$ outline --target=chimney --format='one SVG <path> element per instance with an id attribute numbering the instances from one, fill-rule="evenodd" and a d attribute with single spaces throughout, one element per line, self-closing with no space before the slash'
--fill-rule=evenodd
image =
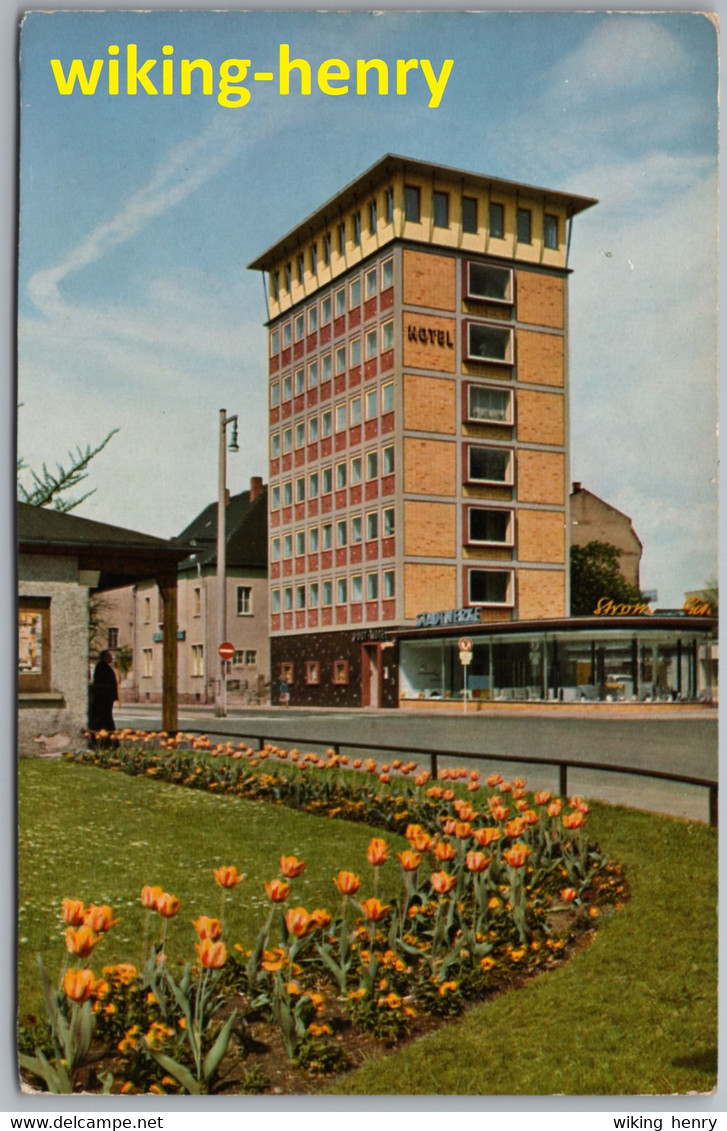
<path id="1" fill-rule="evenodd" d="M 262 492 L 263 488 L 263 479 L 259 476 L 253 476 L 250 480 L 250 503 L 254 502 Z"/>
<path id="2" fill-rule="evenodd" d="M 574 481 L 572 484 L 572 493 L 576 493 L 580 491 L 582 485 L 580 481 Z"/>

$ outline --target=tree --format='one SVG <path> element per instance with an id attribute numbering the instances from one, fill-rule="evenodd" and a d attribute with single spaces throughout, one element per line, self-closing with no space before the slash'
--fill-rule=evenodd
<path id="1" fill-rule="evenodd" d="M 571 551 L 571 616 L 588 616 L 593 614 L 599 600 L 604 597 L 609 598 L 619 604 L 639 604 L 643 599 L 640 590 L 627 582 L 620 570 L 620 550 L 612 544 L 599 541 L 592 541 L 583 546 L 572 546 Z"/>
<path id="2" fill-rule="evenodd" d="M 67 512 L 71 511 L 93 494 L 94 489 L 77 498 L 66 498 L 65 494 L 87 478 L 89 473 L 88 469 L 92 459 L 102 451 L 119 429 L 114 429 L 95 448 L 88 444 L 84 450 L 78 445 L 75 452 L 69 451 L 68 458 L 70 462 L 67 467 L 57 463 L 55 473 L 51 472 L 45 463 L 39 472 L 29 468 L 21 456 L 17 463 L 19 501 L 37 506 L 51 506 L 58 511 Z M 30 483 L 27 488 L 21 481 L 19 476 L 24 472 L 29 472 Z"/>
<path id="3" fill-rule="evenodd" d="M 709 604 L 713 616 L 718 616 L 719 604 L 719 581 L 717 577 L 710 577 L 705 582 L 704 587 L 700 595 L 703 601 Z"/>

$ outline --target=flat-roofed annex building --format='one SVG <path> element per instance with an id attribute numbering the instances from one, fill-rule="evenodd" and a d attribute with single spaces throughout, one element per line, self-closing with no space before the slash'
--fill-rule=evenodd
<path id="1" fill-rule="evenodd" d="M 269 569 L 272 678 L 288 677 L 292 702 L 350 705 L 395 705 L 398 701 L 396 630 L 414 628 L 421 614 L 443 611 L 462 624 L 564 617 L 568 612 L 568 517 L 567 290 L 570 231 L 573 217 L 596 202 L 592 199 L 387 155 L 249 265 L 266 273 L 269 346 Z"/>

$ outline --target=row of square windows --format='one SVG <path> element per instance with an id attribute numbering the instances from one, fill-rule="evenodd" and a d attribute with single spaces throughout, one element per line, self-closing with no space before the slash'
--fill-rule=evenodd
<path id="1" fill-rule="evenodd" d="M 395 570 L 383 570 L 380 576 L 378 572 L 364 574 L 355 574 L 349 577 L 329 578 L 305 584 L 270 589 L 270 608 L 273 615 L 283 612 L 296 611 L 347 604 L 378 600 L 380 596 L 384 599 L 393 599 L 395 595 Z"/>
<path id="2" fill-rule="evenodd" d="M 201 677 L 205 676 L 204 657 L 204 644 L 192 644 L 189 651 L 190 661 L 190 668 L 189 673 L 191 677 Z M 236 650 L 232 659 L 232 667 L 257 666 L 258 655 L 256 650 Z M 154 672 L 154 649 L 145 647 L 142 651 L 142 678 L 153 678 Z"/>
<path id="3" fill-rule="evenodd" d="M 347 233 L 354 247 L 361 246 L 363 230 L 362 209 L 352 212 L 348 233 L 346 221 L 340 221 L 335 230 L 338 254 L 345 256 Z M 307 264 L 311 273 L 317 275 L 320 250 L 323 266 L 330 267 L 333 233 L 329 231 L 323 234 L 321 244 L 316 240 L 312 241 L 307 250 Z M 435 190 L 432 194 L 432 219 L 434 227 L 446 229 L 451 225 L 450 193 Z M 463 233 L 477 234 L 479 230 L 479 203 L 477 198 L 462 194 L 460 221 Z M 422 218 L 421 190 L 418 186 L 406 185 L 404 193 L 404 217 L 407 222 L 420 223 Z M 289 293 L 292 289 L 294 263 L 290 260 L 281 271 L 270 272 L 270 293 L 275 302 L 280 298 L 281 284 Z M 490 201 L 488 207 L 489 234 L 491 238 L 505 238 L 505 203 Z M 533 237 L 532 209 L 516 207 L 515 228 L 518 243 L 531 244 Z M 559 233 L 558 215 L 545 213 L 543 223 L 543 241 L 546 248 L 557 249 Z M 378 201 L 373 196 L 368 205 L 366 218 L 370 235 L 376 235 L 379 216 Z M 394 214 L 394 196 L 392 187 L 388 187 L 383 196 L 384 216 L 387 223 L 392 223 Z M 303 284 L 306 268 L 306 252 L 300 251 L 295 260 L 297 283 Z"/>
<path id="4" fill-rule="evenodd" d="M 376 510 L 366 512 L 364 525 L 364 515 L 358 514 L 334 522 L 325 523 L 271 538 L 270 546 L 271 558 L 273 562 L 290 558 L 333 549 L 335 529 L 335 547 L 340 548 L 361 543 L 364 539 L 369 542 L 378 539 L 380 532 L 382 537 L 392 537 L 395 533 L 395 508 L 387 507 L 380 512 Z M 306 533 L 308 545 L 306 549 Z"/>
<path id="5" fill-rule="evenodd" d="M 343 659 L 333 660 L 331 667 L 331 683 L 340 685 L 349 683 L 350 666 L 348 661 Z M 321 661 L 305 661 L 303 667 L 305 684 L 309 686 L 318 686 L 322 681 L 322 668 Z M 281 695 L 287 693 L 289 686 L 295 683 L 295 663 L 284 661 L 279 664 L 279 673 L 281 684 L 279 690 Z"/>
<path id="6" fill-rule="evenodd" d="M 306 333 L 313 333 L 320 327 L 328 325 L 332 320 L 360 306 L 362 298 L 367 301 L 376 296 L 378 292 L 388 290 L 394 283 L 394 264 L 393 257 L 388 257 L 380 265 L 371 267 L 363 274 L 363 284 L 360 275 L 348 283 L 348 306 L 345 286 L 341 286 L 333 295 L 329 294 L 296 315 L 292 322 L 288 321 L 282 327 L 272 330 L 270 336 L 270 352 L 272 357 L 278 353 L 282 345 L 283 349 L 290 347 L 292 340 L 301 341 Z"/>
<path id="7" fill-rule="evenodd" d="M 298 367 L 293 374 L 287 374 L 281 379 L 276 378 L 270 383 L 270 399 L 271 407 L 276 407 L 280 402 L 290 400 L 293 395 L 301 395 L 307 388 L 311 389 L 328 380 L 345 372 L 347 367 L 354 368 L 362 363 L 362 345 L 360 336 L 339 346 L 332 352 L 326 352 L 320 358 L 310 362 L 308 366 L 307 383 L 304 366 Z M 394 322 L 390 320 L 367 332 L 364 337 L 364 361 L 372 361 L 379 353 L 379 333 L 381 344 L 381 352 L 385 353 L 394 347 Z"/>
<path id="8" fill-rule="evenodd" d="M 363 456 L 356 456 L 347 461 L 342 461 L 335 466 L 335 480 L 333 465 L 328 465 L 307 475 L 308 486 L 306 495 L 306 475 L 274 485 L 270 488 L 271 511 L 278 510 L 281 506 L 287 506 L 323 495 L 330 494 L 335 489 L 340 490 L 350 486 L 356 486 L 361 483 L 365 459 L 365 475 L 368 482 L 382 475 L 393 474 L 395 465 L 393 444 L 380 450 L 374 448 Z"/>

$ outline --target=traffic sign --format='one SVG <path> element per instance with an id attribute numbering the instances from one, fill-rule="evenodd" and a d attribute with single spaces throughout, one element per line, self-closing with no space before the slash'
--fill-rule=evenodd
<path id="1" fill-rule="evenodd" d="M 466 637 L 462 637 L 459 641 L 459 648 L 460 652 L 471 652 L 473 645 L 471 638 Z"/>
<path id="2" fill-rule="evenodd" d="M 218 650 L 218 653 L 221 659 L 226 660 L 231 660 L 234 656 L 236 650 L 234 644 L 228 641 L 220 643 Z"/>
<path id="3" fill-rule="evenodd" d="M 459 658 L 460 662 L 463 666 L 467 666 L 471 664 L 473 657 L 472 651 L 464 651 L 460 650 L 459 654 Z"/>

